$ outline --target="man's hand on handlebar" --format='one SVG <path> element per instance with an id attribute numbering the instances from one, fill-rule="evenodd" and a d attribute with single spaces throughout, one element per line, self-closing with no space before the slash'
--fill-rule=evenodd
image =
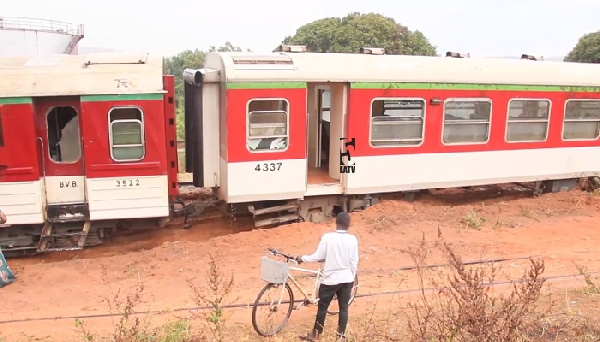
<path id="1" fill-rule="evenodd" d="M 302 257 L 301 255 L 296 257 L 295 256 L 294 261 L 295 261 L 299 264 L 300 264 L 304 261 L 302 261 Z"/>

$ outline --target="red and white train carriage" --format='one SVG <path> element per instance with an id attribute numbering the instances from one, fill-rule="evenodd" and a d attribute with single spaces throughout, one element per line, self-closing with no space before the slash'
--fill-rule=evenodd
<path id="1" fill-rule="evenodd" d="M 251 205 L 253 214 L 280 212 L 276 218 L 256 221 L 257 226 L 301 218 L 315 220 L 315 213 L 327 216 L 335 206 L 350 210 L 372 204 L 378 193 L 516 182 L 537 182 L 552 189 L 574 186 L 574 182 L 563 181 L 600 174 L 600 159 L 593 156 L 600 151 L 600 65 L 536 61 L 526 55 L 521 59 L 464 58 L 456 53 L 448 56 L 461 58 L 379 55 L 376 49 L 363 49 L 360 54 L 307 53 L 301 48 L 291 47 L 285 52 L 265 54 L 231 53 L 210 53 L 206 57 L 204 70 L 185 70 L 189 162 L 188 169 L 196 172 L 195 186 L 215 187 L 219 198 L 231 204 L 281 199 L 279 203 Z"/>
<path id="2" fill-rule="evenodd" d="M 161 225 L 169 215 L 173 196 L 178 194 L 173 93 L 173 76 L 162 76 L 163 62 L 161 56 L 114 54 L 85 55 L 58 55 L 27 58 L 3 58 L 0 63 L 0 132 L 0 207 L 8 214 L 10 228 L 0 228 L 0 242 L 5 252 L 29 252 L 74 249 L 101 243 L 105 228 L 114 228 L 119 219 L 143 220 L 143 224 L 155 223 Z"/>
<path id="3" fill-rule="evenodd" d="M 336 210 L 353 210 L 373 204 L 380 193 L 516 182 L 535 182 L 551 191 L 574 185 L 572 179 L 600 175 L 600 160 L 594 157 L 600 150 L 600 65 L 522 60 L 377 55 L 377 49 L 366 49 L 360 54 L 314 54 L 293 47 L 287 52 L 262 54 L 250 53 L 208 53 L 203 70 L 184 70 L 185 87 L 186 169 L 194 174 L 194 185 L 213 188 L 217 201 L 253 213 L 256 227 L 301 219 L 319 221 Z M 162 76 L 162 58 L 148 55 L 100 54 L 87 56 L 53 56 L 0 60 L 0 164 L 0 206 L 9 215 L 10 226 L 0 229 L 0 243 L 4 251 L 38 251 L 79 248 L 101 242 L 104 228 L 115 227 L 119 222 L 161 226 L 173 215 L 178 193 L 176 137 L 173 96 L 173 76 Z M 181 211 L 202 207 L 197 203 Z"/>

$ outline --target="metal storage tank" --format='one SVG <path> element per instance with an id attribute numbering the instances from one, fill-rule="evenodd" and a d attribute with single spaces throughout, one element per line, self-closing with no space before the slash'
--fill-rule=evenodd
<path id="1" fill-rule="evenodd" d="M 74 24 L 43 19 L 20 17 L 0 17 L 0 57 L 16 57 L 20 56 L 25 57 L 49 54 L 78 54 L 78 43 L 84 36 L 83 24 Z"/>

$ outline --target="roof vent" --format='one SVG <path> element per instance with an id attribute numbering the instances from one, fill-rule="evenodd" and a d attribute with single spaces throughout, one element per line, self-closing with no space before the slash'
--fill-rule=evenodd
<path id="1" fill-rule="evenodd" d="M 263 64 L 267 65 L 282 64 L 293 64 L 291 57 L 284 55 L 280 54 L 274 55 L 265 55 L 253 54 L 251 55 L 242 55 L 232 56 L 233 63 L 237 65 L 244 64 Z"/>
<path id="2" fill-rule="evenodd" d="M 283 52 L 298 53 L 302 53 L 307 51 L 306 46 L 304 45 L 287 45 L 281 44 L 277 50 Z"/>
<path id="3" fill-rule="evenodd" d="M 470 58 L 470 53 L 461 53 L 448 51 L 446 54 L 446 57 L 459 58 Z"/>
<path id="4" fill-rule="evenodd" d="M 360 49 L 360 53 L 363 54 L 384 55 L 385 53 L 385 48 L 373 47 L 361 47 Z"/>
<path id="5" fill-rule="evenodd" d="M 532 56 L 534 55 L 522 54 L 521 59 L 537 61 L 543 61 L 543 56 L 538 57 Z"/>
<path id="6" fill-rule="evenodd" d="M 231 56 L 234 67 L 237 70 L 294 70 L 294 64 L 291 56 L 281 53 L 277 54 L 267 54 L 263 55 L 259 54 L 235 55 Z"/>

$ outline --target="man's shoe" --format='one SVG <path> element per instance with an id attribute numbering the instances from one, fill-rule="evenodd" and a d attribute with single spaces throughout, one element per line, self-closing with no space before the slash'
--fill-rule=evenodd
<path id="1" fill-rule="evenodd" d="M 320 334 L 315 330 L 314 330 L 309 333 L 308 333 L 306 337 L 306 341 L 319 341 Z"/>

